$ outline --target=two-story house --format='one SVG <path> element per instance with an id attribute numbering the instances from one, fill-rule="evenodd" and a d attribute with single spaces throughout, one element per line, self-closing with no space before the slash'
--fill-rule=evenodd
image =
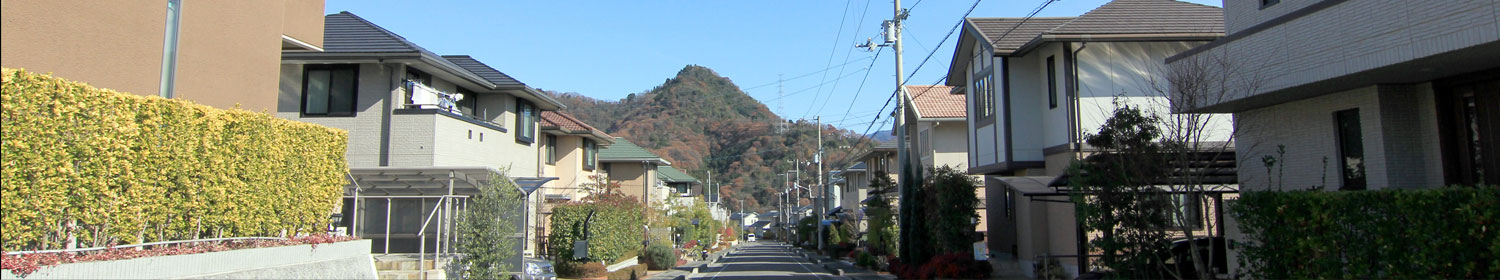
<path id="1" fill-rule="evenodd" d="M 664 165 L 657 167 L 656 173 L 659 181 L 667 187 L 670 199 L 678 201 L 679 204 L 690 205 L 703 201 L 709 201 L 708 193 L 704 192 L 701 181 L 694 177 L 674 167 Z"/>
<path id="2" fill-rule="evenodd" d="M 1359 190 L 1431 188 L 1452 184 L 1500 183 L 1500 80 L 1500 3 L 1493 1 L 1291 1 L 1259 0 L 1255 1 L 1224 1 L 1227 37 L 1165 59 L 1171 67 L 1202 67 L 1204 72 L 1225 76 L 1245 86 L 1218 87 L 1195 93 L 1198 98 L 1173 105 L 1187 112 L 1232 113 L 1241 127 L 1236 132 L 1240 163 L 1255 162 L 1285 146 L 1284 173 L 1267 174 L 1260 168 L 1239 170 L 1239 181 L 1249 189 L 1266 190 L 1268 179 L 1280 186 L 1320 186 L 1326 190 Z"/>
<path id="3" fill-rule="evenodd" d="M 968 165 L 968 152 L 967 100 L 964 92 L 956 91 L 955 87 L 940 85 L 907 85 L 905 88 L 911 109 L 906 111 L 914 121 L 917 153 L 915 157 L 921 163 L 920 167 L 927 171 L 946 166 L 965 172 Z M 982 203 L 976 208 L 977 222 L 974 230 L 983 236 L 987 235 L 986 204 Z M 981 202 L 985 201 L 985 186 L 981 184 L 976 189 L 976 195 Z M 976 176 L 976 181 L 981 180 Z"/>
<path id="4" fill-rule="evenodd" d="M 601 166 L 608 177 L 608 182 L 620 185 L 620 190 L 625 194 L 639 198 L 645 205 L 660 204 L 667 198 L 665 185 L 657 175 L 659 166 L 670 166 L 670 162 L 655 154 L 621 137 L 616 137 L 612 145 L 601 148 L 598 154 Z"/>
<path id="5" fill-rule="evenodd" d="M 1089 255 L 1066 193 L 1055 187 L 1071 163 L 1090 155 L 1092 148 L 1082 144 L 1082 135 L 1097 133 L 1118 102 L 1160 114 L 1170 113 L 1167 96 L 1152 89 L 1162 76 L 1164 58 L 1223 37 L 1221 8 L 1168 0 L 1115 0 L 1077 17 L 966 18 L 948 75 L 947 85 L 958 87 L 967 99 L 968 173 L 983 176 L 987 194 L 988 246 L 993 254 L 1015 262 L 1027 269 L 1043 255 Z M 1228 142 L 1231 130 L 1230 118 L 1220 116 L 1206 126 L 1203 141 Z M 1075 276 L 1087 258 L 1059 259 L 1069 273 Z"/>
<path id="6" fill-rule="evenodd" d="M 468 56 L 440 56 L 350 12 L 343 12 L 324 16 L 323 52 L 286 51 L 282 55 L 279 92 L 275 113 L 279 117 L 349 130 L 348 158 L 352 183 L 346 190 L 345 223 L 353 234 L 374 240 L 373 251 L 383 253 L 451 252 L 454 213 L 468 196 L 477 193 L 476 186 L 495 180 L 513 180 L 527 192 L 525 216 L 517 224 L 523 228 L 535 228 L 540 195 L 529 195 L 544 182 L 538 118 L 541 111 L 562 109 L 563 105 L 544 94 Z M 532 254 L 535 243 L 529 229 L 520 231 L 526 254 Z"/>
<path id="7" fill-rule="evenodd" d="M 315 53 L 323 50 L 324 0 L 232 1 L 123 0 L 119 1 L 5 1 L 0 46 L 1 66 L 53 75 L 123 92 L 183 99 L 218 108 L 242 108 L 255 111 L 276 109 L 276 92 L 283 54 L 295 52 Z"/>
<path id="8" fill-rule="evenodd" d="M 1295 1 L 1261 0 L 1253 1 L 1224 1 L 1226 37 L 1165 59 L 1169 67 L 1195 69 L 1207 75 L 1222 77 L 1234 83 L 1177 92 L 1194 97 L 1172 105 L 1184 112 L 1232 113 L 1239 128 L 1234 132 L 1238 148 L 1237 161 L 1244 166 L 1258 166 L 1264 156 L 1280 157 L 1271 173 L 1263 168 L 1240 168 L 1237 180 L 1247 190 L 1276 190 L 1276 186 L 1305 189 L 1310 186 L 1326 191 L 1436 188 L 1447 185 L 1496 184 L 1500 179 L 1500 75 L 1500 4 L 1495 1 Z M 1229 239 L 1241 239 L 1236 228 L 1230 227 Z"/>
<path id="9" fill-rule="evenodd" d="M 539 191 L 544 200 L 535 230 L 539 243 L 536 248 L 543 250 L 547 249 L 545 237 L 549 236 L 552 207 L 562 203 L 580 200 L 589 195 L 588 187 L 597 187 L 598 181 L 603 179 L 604 174 L 599 166 L 598 158 L 599 148 L 614 144 L 614 138 L 602 131 L 563 111 L 543 111 L 540 115 L 540 128 L 543 135 L 540 143 L 542 147 L 542 172 L 545 177 L 554 177 L 559 179 Z M 551 252 L 539 252 L 544 255 Z"/>

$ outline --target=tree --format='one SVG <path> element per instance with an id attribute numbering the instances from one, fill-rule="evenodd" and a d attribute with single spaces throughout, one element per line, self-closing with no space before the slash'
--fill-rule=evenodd
<path id="1" fill-rule="evenodd" d="M 451 262 L 446 271 L 449 276 L 456 279 L 500 279 L 505 272 L 514 272 L 512 262 L 518 259 L 521 250 L 517 245 L 521 242 L 515 235 L 520 228 L 518 224 L 522 220 L 524 195 L 510 179 L 501 175 L 492 175 L 488 183 L 477 186 L 479 193 L 468 202 L 467 210 L 460 213 L 456 228 L 459 242 L 454 244 L 459 256 L 457 260 Z"/>
<path id="2" fill-rule="evenodd" d="M 974 179 L 963 172 L 948 166 L 943 166 L 931 172 L 922 192 L 927 194 L 925 219 L 931 236 L 933 236 L 931 248 L 937 249 L 937 254 L 973 252 L 973 242 L 978 241 L 974 222 L 978 217 L 976 210 L 980 202 L 976 193 L 978 183 Z"/>
<path id="3" fill-rule="evenodd" d="M 1155 185 L 1166 168 L 1161 144 L 1156 142 L 1163 132 L 1155 125 L 1160 119 L 1142 112 L 1139 108 L 1117 103 L 1113 116 L 1106 120 L 1099 133 L 1085 136 L 1085 142 L 1099 150 L 1097 154 L 1074 164 L 1069 171 L 1069 182 L 1074 191 L 1072 196 L 1077 208 L 1077 217 L 1084 230 L 1100 232 L 1100 236 L 1090 241 L 1090 246 L 1102 251 L 1102 263 L 1125 278 L 1165 278 L 1154 265 L 1164 263 L 1158 258 L 1167 248 L 1163 247 L 1167 234 L 1169 205 L 1163 205 L 1165 193 Z"/>
<path id="4" fill-rule="evenodd" d="M 895 222 L 895 213 L 887 198 L 883 194 L 879 194 L 866 201 L 866 212 L 868 220 L 867 238 L 869 243 L 868 250 L 874 255 L 894 255 L 896 247 L 897 228 Z M 884 190 L 892 188 L 894 184 L 888 176 L 873 176 L 871 183 L 871 188 L 877 190 Z"/>

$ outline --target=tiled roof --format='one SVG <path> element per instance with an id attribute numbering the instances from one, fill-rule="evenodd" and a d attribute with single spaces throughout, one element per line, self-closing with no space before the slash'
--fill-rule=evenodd
<path id="1" fill-rule="evenodd" d="M 621 137 L 614 137 L 614 144 L 600 148 L 598 155 L 599 161 L 656 161 L 667 164 L 671 164 L 659 156 L 646 150 L 640 146 L 636 145 Z"/>
<path id="2" fill-rule="evenodd" d="M 1169 0 L 1115 0 L 1099 7 L 1047 32 L 1049 34 L 1158 34 L 1181 33 L 1224 33 L 1224 14 L 1222 8 L 1192 3 Z"/>
<path id="3" fill-rule="evenodd" d="M 1162 34 L 1183 34 L 1224 33 L 1223 12 L 1222 8 L 1172 0 L 1114 0 L 1077 17 L 1054 17 L 1050 18 L 1036 17 L 1025 20 L 1021 18 L 970 18 L 966 19 L 983 37 L 994 45 L 995 55 L 1007 55 L 1013 53 L 1044 35 L 1125 34 L 1139 35 Z"/>
<path id="4" fill-rule="evenodd" d="M 980 32 L 983 37 L 994 45 L 995 54 L 1002 55 L 1011 54 L 1046 31 L 1054 28 L 1072 19 L 1068 17 L 1061 18 L 1057 17 L 1035 17 L 1024 21 L 1020 18 L 967 18 L 966 20 Z"/>
<path id="5" fill-rule="evenodd" d="M 325 53 L 333 52 L 356 53 L 398 53 L 407 52 L 432 53 L 394 33 L 347 11 L 325 16 L 324 45 Z"/>
<path id="6" fill-rule="evenodd" d="M 442 55 L 443 58 L 477 75 L 499 87 L 507 87 L 524 86 L 524 84 L 510 76 L 491 67 L 467 55 Z"/>
<path id="7" fill-rule="evenodd" d="M 541 128 L 544 130 L 556 130 L 571 134 L 588 134 L 593 135 L 607 142 L 613 142 L 613 138 L 603 131 L 593 127 L 571 115 L 565 112 L 559 111 L 543 111 L 540 116 Z"/>
<path id="8" fill-rule="evenodd" d="M 671 166 L 658 166 L 657 170 L 658 177 L 664 181 L 671 183 L 692 183 L 696 184 L 701 182 L 699 180 L 687 174 L 682 171 Z"/>
<path id="9" fill-rule="evenodd" d="M 916 114 L 919 119 L 942 118 L 962 118 L 966 117 L 966 96 L 963 94 L 956 94 L 950 93 L 954 88 L 950 86 L 934 85 L 909 85 L 905 86 L 909 96 L 911 96 L 914 109 Z"/>

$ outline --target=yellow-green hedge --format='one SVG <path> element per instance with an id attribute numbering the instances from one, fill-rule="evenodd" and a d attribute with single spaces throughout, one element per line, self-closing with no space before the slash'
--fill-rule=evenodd
<path id="1" fill-rule="evenodd" d="M 236 109 L 218 109 L 182 100 L 123 93 L 40 74 L 9 68 L 3 70 L 3 120 L 0 124 L 0 163 L 0 217 L 0 247 L 8 251 L 60 248 L 73 236 L 81 247 L 224 236 L 264 236 L 321 232 L 340 203 L 341 187 L 345 185 L 347 133 L 341 130 L 276 118 L 268 114 Z"/>

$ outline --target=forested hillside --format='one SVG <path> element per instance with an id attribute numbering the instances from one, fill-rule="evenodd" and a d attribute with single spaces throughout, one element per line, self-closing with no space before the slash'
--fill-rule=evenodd
<path id="1" fill-rule="evenodd" d="M 812 162 L 816 143 L 815 126 L 811 120 L 786 121 L 773 113 L 763 104 L 744 93 L 733 82 L 702 66 L 689 65 L 661 85 L 643 93 L 633 94 L 616 101 L 598 100 L 575 93 L 551 93 L 568 106 L 568 112 L 614 136 L 623 137 L 668 159 L 677 167 L 706 182 L 708 169 L 713 171 L 715 181 L 720 183 L 724 202 L 732 209 L 737 209 L 743 199 L 746 209 L 761 211 L 772 209 L 775 203 L 775 193 L 784 186 L 782 173 L 794 168 L 793 161 Z M 825 125 L 823 139 L 827 168 L 831 170 L 848 165 L 850 156 L 869 144 L 857 133 Z M 807 170 L 801 179 L 804 186 L 816 183 L 815 173 Z M 814 165 L 803 165 L 804 170 Z"/>

